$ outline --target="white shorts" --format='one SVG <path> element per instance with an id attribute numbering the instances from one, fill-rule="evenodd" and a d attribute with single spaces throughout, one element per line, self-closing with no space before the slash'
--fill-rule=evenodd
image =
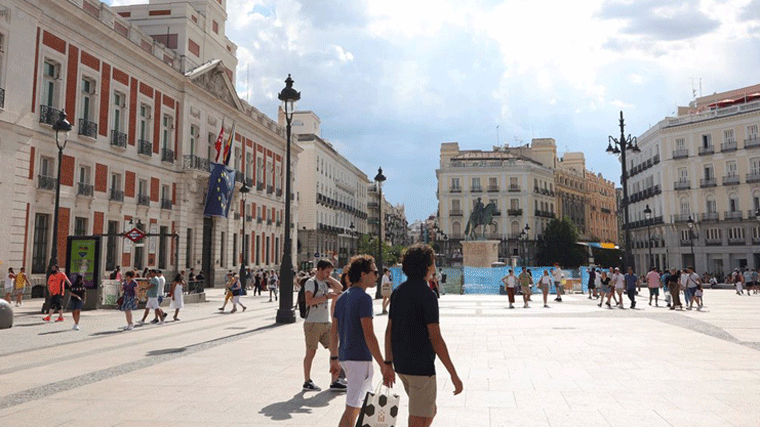
<path id="1" fill-rule="evenodd" d="M 154 310 L 159 308 L 159 304 L 158 299 L 157 297 L 149 297 L 147 301 L 145 307 L 147 309 L 152 309 Z"/>
<path id="2" fill-rule="evenodd" d="M 240 302 L 240 296 L 238 295 L 234 296 L 233 295 L 232 302 L 234 304 L 239 304 Z"/>
<path id="3" fill-rule="evenodd" d="M 346 405 L 353 408 L 361 408 L 367 391 L 370 391 L 372 386 L 373 368 L 371 361 L 342 361 L 341 364 L 345 372 L 347 382 Z"/>

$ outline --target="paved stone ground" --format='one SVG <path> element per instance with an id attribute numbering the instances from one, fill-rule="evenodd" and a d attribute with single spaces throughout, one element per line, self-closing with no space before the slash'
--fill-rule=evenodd
<path id="1" fill-rule="evenodd" d="M 456 397 L 444 368 L 439 364 L 439 413 L 434 426 L 760 426 L 760 351 L 760 296 L 740 297 L 727 290 L 708 290 L 704 311 L 672 311 L 648 306 L 644 299 L 637 310 L 602 309 L 580 295 L 570 295 L 547 310 L 536 303 L 529 309 L 508 310 L 505 296 L 442 296 L 441 302 L 441 328 L 466 390 Z M 70 315 L 64 323 L 44 324 L 37 312 L 41 301 L 29 301 L 17 314 L 15 327 L 0 331 L 0 426 L 312 426 L 336 426 L 344 405 L 344 396 L 327 391 L 308 393 L 301 392 L 303 347 L 302 324 L 275 326 L 274 317 L 277 306 L 265 297 L 243 297 L 248 311 L 219 315 L 221 292 L 212 290 L 207 303 L 186 305 L 177 321 L 162 326 L 146 325 L 129 332 L 117 331 L 124 323 L 123 313 L 105 310 L 83 313 L 81 332 L 72 332 Z M 327 351 L 319 350 L 311 377 L 325 389 L 329 381 Z M 406 425 L 406 398 L 399 383 L 395 386 L 402 403 L 399 426 Z M 375 328 L 379 335 L 385 330 L 386 316 L 375 317 Z"/>

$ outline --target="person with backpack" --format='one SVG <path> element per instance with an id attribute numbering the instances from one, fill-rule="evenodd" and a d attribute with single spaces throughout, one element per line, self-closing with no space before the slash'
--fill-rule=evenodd
<path id="1" fill-rule="evenodd" d="M 279 279 L 277 275 L 274 270 L 271 270 L 267 287 L 269 291 L 269 295 L 270 297 L 269 302 L 273 302 L 272 301 L 273 294 L 276 302 L 278 299 L 278 285 Z"/>
<path id="2" fill-rule="evenodd" d="M 328 302 L 336 298 L 340 294 L 342 287 L 338 281 L 331 277 L 333 266 L 332 262 L 326 259 L 320 259 L 317 264 L 317 271 L 315 276 L 307 280 L 299 294 L 299 311 L 304 320 L 304 332 L 306 348 L 303 364 L 304 370 L 304 382 L 302 387 L 304 391 L 322 391 L 311 379 L 311 369 L 316 352 L 320 344 L 326 349 L 329 347 L 331 324 L 329 306 Z M 340 391 L 346 391 L 346 385 L 338 381 L 338 372 L 332 374 L 331 390 Z"/>

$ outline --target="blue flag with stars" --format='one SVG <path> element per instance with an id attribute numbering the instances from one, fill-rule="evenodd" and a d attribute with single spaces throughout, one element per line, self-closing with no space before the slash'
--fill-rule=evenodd
<path id="1" fill-rule="evenodd" d="M 204 212 L 204 216 L 216 216 L 227 217 L 232 199 L 235 181 L 235 172 L 224 165 L 219 163 L 212 163 Z"/>

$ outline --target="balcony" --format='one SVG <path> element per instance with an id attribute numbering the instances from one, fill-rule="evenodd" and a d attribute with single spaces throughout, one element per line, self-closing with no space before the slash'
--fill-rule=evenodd
<path id="1" fill-rule="evenodd" d="M 272 193 L 273 195 L 274 190 L 273 186 L 269 185 L 268 184 L 266 191 L 266 193 L 271 195 Z"/>
<path id="2" fill-rule="evenodd" d="M 749 183 L 753 183 L 760 182 L 760 172 L 756 172 L 754 173 L 750 173 L 746 174 L 746 182 Z"/>
<path id="3" fill-rule="evenodd" d="M 725 185 L 736 185 L 740 183 L 740 177 L 737 175 L 727 175 L 729 176 L 724 176 L 722 179 L 722 184 Z"/>
<path id="4" fill-rule="evenodd" d="M 459 186 L 455 187 L 450 187 L 450 193 L 461 193 L 462 191 L 461 187 L 457 187 Z"/>
<path id="5" fill-rule="evenodd" d="M 535 212 L 535 216 L 547 218 L 554 218 L 555 216 L 553 212 L 546 211 L 540 210 L 536 210 Z"/>
<path id="6" fill-rule="evenodd" d="M 257 217 L 257 224 L 262 224 L 263 222 L 263 221 L 262 217 Z"/>
<path id="7" fill-rule="evenodd" d="M 264 188 L 264 183 L 262 182 L 257 182 L 256 189 L 258 191 L 262 191 Z"/>
<path id="8" fill-rule="evenodd" d="M 523 209 L 519 209 L 519 208 L 517 209 L 508 209 L 507 213 L 509 217 L 510 216 L 522 216 L 523 214 Z"/>
<path id="9" fill-rule="evenodd" d="M 170 210 L 172 209 L 172 200 L 170 199 L 162 199 L 160 203 L 160 205 L 161 209 Z"/>
<path id="10" fill-rule="evenodd" d="M 501 211 L 499 210 L 495 210 L 497 211 L 494 211 L 492 215 L 495 216 L 501 216 Z"/>
<path id="11" fill-rule="evenodd" d="M 676 214 L 672 216 L 672 222 L 675 223 L 687 223 L 690 217 L 690 214 Z"/>
<path id="12" fill-rule="evenodd" d="M 744 140 L 744 148 L 746 149 L 751 148 L 760 147 L 760 138 L 756 135 L 751 136 L 751 137 Z"/>
<path id="13" fill-rule="evenodd" d="M 138 154 L 144 155 L 149 157 L 152 156 L 152 143 L 148 141 L 140 139 L 139 138 L 138 143 L 137 150 Z"/>
<path id="14" fill-rule="evenodd" d="M 276 190 L 275 194 L 277 198 L 283 197 L 282 196 L 283 193 L 282 189 L 276 189 Z"/>
<path id="15" fill-rule="evenodd" d="M 150 206 L 150 197 L 147 195 L 142 194 L 138 194 L 137 197 L 137 204 L 139 205 L 146 206 Z"/>
<path id="16" fill-rule="evenodd" d="M 245 178 L 244 173 L 238 170 L 235 170 L 234 173 L 235 177 L 235 181 L 242 184 L 244 182 Z"/>
<path id="17" fill-rule="evenodd" d="M 121 190 L 113 188 L 111 188 L 109 194 L 109 200 L 117 202 L 123 202 L 124 196 L 124 192 Z"/>
<path id="18" fill-rule="evenodd" d="M 239 213 L 234 213 L 233 216 L 233 218 L 235 221 L 240 220 L 241 217 Z"/>
<path id="19" fill-rule="evenodd" d="M 680 239 L 680 246 L 685 247 L 692 247 L 694 246 L 694 242 L 690 239 Z"/>
<path id="20" fill-rule="evenodd" d="M 722 239 L 718 238 L 705 238 L 705 245 L 708 246 L 722 246 Z"/>
<path id="21" fill-rule="evenodd" d="M 715 178 L 706 178 L 700 180 L 700 187 L 703 188 L 713 187 L 717 186 L 717 179 Z"/>
<path id="22" fill-rule="evenodd" d="M 97 130 L 98 126 L 97 123 L 89 121 L 85 119 L 79 119 L 78 134 L 92 138 L 97 138 Z"/>
<path id="23" fill-rule="evenodd" d="M 270 219 L 268 218 L 266 222 L 266 226 L 267 224 L 268 226 L 273 224 L 273 223 L 272 219 Z"/>
<path id="24" fill-rule="evenodd" d="M 686 190 L 690 189 L 690 181 L 679 180 L 679 181 L 674 182 L 674 190 Z"/>
<path id="25" fill-rule="evenodd" d="M 689 156 L 688 151 L 688 149 L 680 149 L 678 150 L 673 150 L 672 155 L 673 159 L 679 159 L 686 158 Z"/>
<path id="26" fill-rule="evenodd" d="M 0 88 L 0 108 L 4 108 L 4 104 L 5 90 L 2 88 Z"/>
<path id="27" fill-rule="evenodd" d="M 703 146 L 699 147 L 699 155 L 705 155 L 714 154 L 714 147 L 715 146 L 711 145 L 706 147 Z"/>
<path id="28" fill-rule="evenodd" d="M 653 165 L 656 165 L 660 163 L 660 155 L 658 154 L 653 157 Z"/>
<path id="29" fill-rule="evenodd" d="M 491 193 L 495 192 L 499 192 L 499 187 L 497 186 L 491 186 L 489 185 L 487 189 L 488 192 Z"/>
<path id="30" fill-rule="evenodd" d="M 739 246 L 747 244 L 744 238 L 738 238 L 734 237 L 734 238 L 729 237 L 728 240 L 728 245 Z"/>
<path id="31" fill-rule="evenodd" d="M 83 196 L 92 197 L 93 195 L 93 185 L 85 183 L 81 182 L 77 183 L 77 196 Z"/>
<path id="32" fill-rule="evenodd" d="M 734 140 L 728 140 L 721 144 L 721 152 L 734 151 L 736 151 L 738 147 L 737 146 L 737 142 Z"/>
<path id="33" fill-rule="evenodd" d="M 282 221 L 281 220 L 277 220 L 275 223 L 276 227 L 281 227 L 282 223 Z"/>
<path id="34" fill-rule="evenodd" d="M 245 221 L 248 222 L 252 222 L 253 220 L 253 216 L 251 215 L 246 215 L 245 217 Z"/>
<path id="35" fill-rule="evenodd" d="M 743 212 L 741 211 L 726 211 L 724 214 L 724 220 L 729 221 L 741 221 L 743 218 Z"/>
<path id="36" fill-rule="evenodd" d="M 38 175 L 38 188 L 45 190 L 56 190 L 57 180 L 56 178 L 43 175 Z"/>
<path id="37" fill-rule="evenodd" d="M 112 130 L 111 132 L 110 145 L 112 146 L 119 147 L 126 150 L 127 144 L 127 135 L 124 133 L 117 130 Z"/>
<path id="38" fill-rule="evenodd" d="M 757 218 L 757 210 L 753 210 L 755 209 L 751 210 L 748 210 L 747 213 L 747 218 L 751 220 L 754 219 L 760 221 L 760 218 Z"/>
<path id="39" fill-rule="evenodd" d="M 701 214 L 701 220 L 704 222 L 714 221 L 715 222 L 719 221 L 719 213 L 717 212 L 709 212 Z"/>
<path id="40" fill-rule="evenodd" d="M 611 210 L 607 208 L 601 208 L 600 211 L 605 214 L 611 214 Z"/>
<path id="41" fill-rule="evenodd" d="M 472 187 L 471 188 L 471 192 L 475 193 L 479 193 L 483 192 L 483 191 L 482 187 L 478 186 L 474 186 Z"/>
<path id="42" fill-rule="evenodd" d="M 61 111 L 56 109 L 51 106 L 45 105 L 40 105 L 40 112 L 39 123 L 43 124 L 52 125 L 56 123 L 59 119 Z"/>
<path id="43" fill-rule="evenodd" d="M 510 185 L 508 188 L 508 192 L 520 192 L 520 187 L 516 185 Z"/>
<path id="44" fill-rule="evenodd" d="M 462 217 L 463 215 L 463 211 L 461 210 L 455 210 L 453 209 L 449 211 L 449 216 L 454 217 Z"/>
<path id="45" fill-rule="evenodd" d="M 210 172 L 210 161 L 206 158 L 202 158 L 198 156 L 194 155 L 184 155 L 183 158 L 183 169 L 197 170 L 205 172 Z"/>
<path id="46" fill-rule="evenodd" d="M 163 162 L 172 163 L 174 162 L 174 151 L 170 149 L 166 148 L 163 148 L 161 152 L 161 159 Z"/>

